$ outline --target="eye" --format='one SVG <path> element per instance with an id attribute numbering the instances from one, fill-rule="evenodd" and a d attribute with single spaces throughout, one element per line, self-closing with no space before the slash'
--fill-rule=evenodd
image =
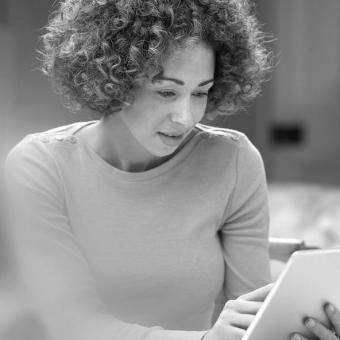
<path id="1" fill-rule="evenodd" d="M 156 93 L 157 93 L 161 96 L 165 98 L 169 98 L 175 96 L 176 94 L 176 93 L 172 91 L 165 90 L 163 91 L 156 91 Z"/>
<path id="2" fill-rule="evenodd" d="M 194 96 L 201 98 L 203 97 L 207 97 L 208 95 L 208 93 L 206 92 L 197 92 L 199 93 L 194 93 Z"/>

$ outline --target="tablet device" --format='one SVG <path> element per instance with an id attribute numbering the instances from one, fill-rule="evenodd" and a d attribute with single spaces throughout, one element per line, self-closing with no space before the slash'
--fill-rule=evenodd
<path id="1" fill-rule="evenodd" d="M 330 325 L 323 309 L 324 302 L 330 302 L 340 309 L 340 249 L 332 249 L 322 250 L 318 250 L 307 250 L 295 252 L 290 258 L 285 268 L 280 275 L 275 284 L 262 305 L 242 340 L 289 340 L 290 333 L 299 332 L 311 339 L 315 339 L 312 334 L 303 324 L 303 321 L 306 316 L 315 317 L 327 326 Z"/>

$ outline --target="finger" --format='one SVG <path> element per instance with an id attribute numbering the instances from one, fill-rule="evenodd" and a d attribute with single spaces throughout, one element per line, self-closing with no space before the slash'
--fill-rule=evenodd
<path id="1" fill-rule="evenodd" d="M 231 333 L 230 331 L 231 335 L 230 338 L 233 339 L 237 340 L 241 340 L 244 336 L 246 332 L 245 330 L 240 328 L 231 326 Z M 229 337 L 228 338 L 229 340 Z"/>
<path id="2" fill-rule="evenodd" d="M 290 340 L 309 340 L 308 338 L 299 333 L 292 333 L 290 336 Z"/>
<path id="3" fill-rule="evenodd" d="M 325 306 L 325 311 L 335 331 L 338 336 L 340 335 L 340 312 L 335 306 L 330 303 L 327 303 Z"/>
<path id="4" fill-rule="evenodd" d="M 330 330 L 317 320 L 309 317 L 304 322 L 305 326 L 314 334 L 321 340 L 338 340 L 337 336 Z"/>
<path id="5" fill-rule="evenodd" d="M 264 301 L 264 300 L 270 291 L 273 287 L 275 283 L 271 283 L 267 285 L 259 288 L 248 293 L 242 295 L 237 298 L 239 299 L 253 301 Z"/>
<path id="6" fill-rule="evenodd" d="M 255 315 L 263 304 L 263 302 L 257 301 L 251 301 L 238 299 L 236 300 L 229 300 L 225 305 L 224 309 L 228 308 L 233 310 L 239 313 L 247 314 L 251 314 Z"/>
<path id="7" fill-rule="evenodd" d="M 218 318 L 218 323 L 224 325 L 231 325 L 246 330 L 254 319 L 256 315 L 246 314 L 240 314 L 231 310 L 226 310 L 221 313 L 219 319 Z"/>
<path id="8" fill-rule="evenodd" d="M 228 335 L 228 340 L 241 340 L 245 334 L 246 332 L 245 330 L 234 326 L 228 325 L 223 327 L 222 326 L 223 332 L 222 336 L 217 339 L 225 339 L 225 336 L 227 333 Z M 222 337 L 223 335 L 224 337 Z"/>
<path id="9" fill-rule="evenodd" d="M 232 321 L 231 320 L 231 325 L 238 328 L 245 330 L 247 330 L 249 326 L 252 322 L 253 321 L 255 316 L 254 315 L 246 314 L 238 314 L 236 319 Z"/>

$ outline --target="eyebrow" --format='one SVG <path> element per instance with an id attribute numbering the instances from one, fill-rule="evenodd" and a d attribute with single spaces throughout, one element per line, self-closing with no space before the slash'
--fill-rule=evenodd
<path id="1" fill-rule="evenodd" d="M 161 76 L 155 76 L 152 81 L 153 83 L 158 81 L 163 80 L 171 81 L 179 85 L 185 85 L 185 83 L 181 80 L 174 78 L 167 77 Z M 198 85 L 200 87 L 205 85 L 209 83 L 214 81 L 214 79 L 210 79 L 202 82 Z"/>

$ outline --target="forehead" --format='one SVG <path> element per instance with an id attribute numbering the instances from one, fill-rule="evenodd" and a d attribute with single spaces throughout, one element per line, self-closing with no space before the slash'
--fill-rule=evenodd
<path id="1" fill-rule="evenodd" d="M 170 54 L 165 60 L 162 65 L 164 70 L 162 76 L 174 78 L 182 80 L 186 84 L 197 84 L 205 80 L 211 79 L 214 77 L 215 63 L 215 55 L 213 49 L 208 45 L 204 43 L 199 43 L 193 46 L 177 49 Z"/>

